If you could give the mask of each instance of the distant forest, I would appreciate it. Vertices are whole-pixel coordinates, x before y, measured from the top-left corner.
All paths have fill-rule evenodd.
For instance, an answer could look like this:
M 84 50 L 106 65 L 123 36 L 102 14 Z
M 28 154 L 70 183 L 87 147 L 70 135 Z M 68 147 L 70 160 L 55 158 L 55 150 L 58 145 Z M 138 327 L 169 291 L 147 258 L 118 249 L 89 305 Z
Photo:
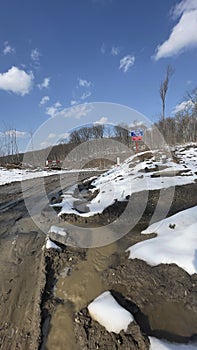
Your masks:
M 188 96 L 187 102 L 185 104 L 185 108 L 180 111 L 173 117 L 166 117 L 162 116 L 160 120 L 149 128 L 145 125 L 136 121 L 132 127 L 124 124 L 113 126 L 97 124 L 73 130 L 70 134 L 68 140 L 63 140 L 58 144 L 48 148 L 39 151 L 33 150 L 26 155 L 26 158 L 30 164 L 43 167 L 44 166 L 43 162 L 46 160 L 64 160 L 69 153 L 78 146 L 87 143 L 90 150 L 77 147 L 78 156 L 85 157 L 85 152 L 91 150 L 92 140 L 96 141 L 99 148 L 101 144 L 99 141 L 106 139 L 117 141 L 121 144 L 129 148 L 135 148 L 135 143 L 131 140 L 131 129 L 142 129 L 144 134 L 143 141 L 139 143 L 141 149 L 159 148 L 164 146 L 164 144 L 161 140 L 161 134 L 165 141 L 165 143 L 171 146 L 197 141 L 197 87 Z M 0 145 L 0 164 L 4 165 L 7 163 L 22 163 L 24 154 L 18 153 L 16 139 L 13 128 L 11 135 L 7 134 L 4 140 Z M 118 150 L 114 142 L 114 150 L 110 147 L 109 154 L 113 153 L 113 152 L 118 154 Z

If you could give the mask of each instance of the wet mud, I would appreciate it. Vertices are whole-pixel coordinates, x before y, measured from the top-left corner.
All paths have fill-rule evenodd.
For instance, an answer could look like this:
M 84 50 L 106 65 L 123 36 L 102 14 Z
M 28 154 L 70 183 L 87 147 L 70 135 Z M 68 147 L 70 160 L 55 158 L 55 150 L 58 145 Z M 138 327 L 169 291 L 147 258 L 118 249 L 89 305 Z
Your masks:
M 148 335 L 180 342 L 186 342 L 197 339 L 197 275 L 188 275 L 185 271 L 173 264 L 169 265 L 160 265 L 154 268 L 139 260 L 128 260 L 128 254 L 124 252 L 128 247 L 148 237 L 139 234 L 150 222 L 159 198 L 159 191 L 150 191 L 147 205 L 143 214 L 138 223 L 126 235 L 116 242 L 104 247 L 85 249 L 72 247 L 60 243 L 62 252 L 43 249 L 46 237 L 30 217 L 25 205 L 20 185 L 15 183 L 1 187 L 0 200 L 0 286 L 1 290 L 0 299 L 0 349 L 5 350 L 19 349 L 24 350 L 57 350 L 66 349 L 71 350 L 84 349 L 149 349 Z M 109 290 L 120 304 L 133 314 L 135 322 L 129 326 L 128 330 L 119 334 L 109 333 L 89 316 L 87 306 L 93 299 L 105 290 Z M 197 183 L 176 188 L 174 199 L 168 213 L 170 215 L 197 204 Z M 84 227 L 108 222 L 110 216 L 115 219 L 124 204 L 115 203 L 116 207 L 108 208 L 104 214 L 95 217 L 94 223 L 70 216 L 68 220 Z M 45 180 L 48 193 L 58 193 L 60 186 L 58 177 L 52 177 Z M 50 225 L 50 211 L 45 207 L 42 212 L 41 219 L 43 224 Z M 34 196 L 33 200 L 35 204 L 39 197 L 39 184 L 35 188 L 35 182 L 30 181 L 28 187 L 32 186 Z M 165 207 L 165 198 L 164 196 L 158 212 L 158 220 Z M 143 192 L 135 196 L 136 203 L 143 199 Z M 72 176 L 67 181 L 68 187 L 72 182 Z M 166 189 L 166 199 L 169 194 Z

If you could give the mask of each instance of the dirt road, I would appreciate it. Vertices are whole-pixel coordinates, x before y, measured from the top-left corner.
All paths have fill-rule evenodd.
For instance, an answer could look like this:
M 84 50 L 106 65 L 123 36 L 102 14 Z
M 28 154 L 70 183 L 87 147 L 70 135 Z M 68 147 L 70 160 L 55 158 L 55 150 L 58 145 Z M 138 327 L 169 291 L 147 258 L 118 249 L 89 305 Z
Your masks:
M 0 197 L 0 302 L 0 350 L 13 350 L 64 349 L 64 344 L 72 339 L 70 347 L 68 342 L 68 350 L 77 349 L 78 338 L 83 349 L 87 349 L 97 342 L 101 349 L 106 349 L 106 344 L 113 349 L 119 349 L 121 339 L 108 335 L 96 322 L 91 321 L 84 308 L 91 300 L 104 290 L 112 289 L 118 301 L 130 310 L 135 302 L 136 318 L 139 322 L 141 330 L 147 335 L 163 336 L 177 340 L 188 339 L 197 332 L 197 312 L 196 297 L 197 279 L 196 275 L 191 277 L 178 267 L 172 266 L 161 266 L 154 268 L 149 267 L 143 262 L 136 260 L 130 262 L 124 252 L 126 248 L 144 238 L 140 237 L 140 230 L 147 225 L 158 199 L 158 191 L 150 191 L 147 207 L 139 224 L 114 246 L 109 246 L 104 249 L 86 250 L 71 248 L 63 249 L 62 253 L 48 252 L 42 250 L 45 240 L 45 235 L 42 228 L 46 233 L 51 224 L 59 222 L 56 213 L 52 213 L 49 205 L 50 199 L 54 200 L 62 188 L 59 176 L 53 176 L 43 179 L 29 180 L 23 183 L 23 192 L 20 183 L 16 183 L 1 186 Z M 196 194 L 197 184 L 193 184 L 176 188 L 174 199 L 169 213 L 173 214 L 178 211 L 197 204 Z M 71 173 L 64 176 L 64 187 L 68 187 L 77 181 Z M 114 208 L 110 208 L 103 218 L 103 222 L 111 215 L 115 216 Z M 187 322 L 173 329 L 178 319 L 184 320 L 184 316 Z M 122 338 L 127 345 L 133 331 Z M 143 193 L 135 195 L 136 202 L 143 199 Z M 168 321 L 173 312 L 174 317 L 171 321 L 172 327 Z M 84 173 L 80 177 L 87 177 L 93 174 Z M 56 295 L 53 294 L 55 280 L 56 282 Z M 89 334 L 87 323 L 92 330 Z M 163 315 L 161 325 L 159 315 Z M 26 208 L 27 204 L 32 217 Z M 67 321 L 67 332 L 64 328 Z M 78 224 L 84 224 L 80 219 Z M 92 338 L 87 338 L 90 333 Z M 126 345 L 122 349 L 128 349 Z
M 55 212 L 52 219 L 50 209 L 46 202 L 52 198 L 61 190 L 60 180 L 59 176 L 51 176 L 44 179 L 36 179 L 24 181 L 21 189 L 21 183 L 17 182 L 1 186 L 0 197 L 0 299 L 0 349 L 5 350 L 12 350 L 17 349 L 26 350 L 30 350 L 38 349 L 40 340 L 40 329 L 41 315 L 40 304 L 42 291 L 45 285 L 45 263 L 42 249 L 45 239 L 45 235 L 38 227 L 36 223 L 40 223 L 42 227 L 48 229 L 51 219 L 54 224 Z M 64 175 L 64 186 L 70 186 L 75 182 L 74 173 Z M 33 221 L 26 207 L 27 202 L 30 211 L 34 208 Z M 79 174 L 83 178 L 89 176 L 87 172 Z M 43 215 L 47 204 L 48 210 Z M 46 192 L 43 191 L 43 183 Z

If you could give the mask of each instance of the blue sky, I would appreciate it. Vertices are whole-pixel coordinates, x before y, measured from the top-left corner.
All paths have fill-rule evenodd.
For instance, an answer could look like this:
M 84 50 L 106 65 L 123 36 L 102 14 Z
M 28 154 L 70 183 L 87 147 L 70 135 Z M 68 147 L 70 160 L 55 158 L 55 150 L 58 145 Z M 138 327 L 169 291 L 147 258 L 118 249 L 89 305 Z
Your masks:
M 12 128 L 16 129 L 19 144 L 22 149 L 29 139 L 28 133 L 36 131 L 40 126 L 51 118 L 64 113 L 66 108 L 72 107 L 74 111 L 79 110 L 78 104 L 96 102 L 109 102 L 121 104 L 137 110 L 153 122 L 159 119 L 161 111 L 161 103 L 159 95 L 159 86 L 165 75 L 166 66 L 170 64 L 175 70 L 169 85 L 166 114 L 172 116 L 174 110 L 179 108 L 186 93 L 196 87 L 197 69 L 197 0 L 185 0 L 181 1 L 171 0 L 63 0 L 16 0 L 1 0 L 0 5 L 0 110 L 1 116 L 0 131 L 4 132 Z M 72 126 L 65 118 L 65 130 L 63 126 L 62 134 L 67 132 Z M 78 116 L 78 123 L 86 124 L 86 120 L 83 113 L 83 122 Z M 52 139 L 53 130 L 49 130 Z M 119 123 L 118 116 L 115 122 Z

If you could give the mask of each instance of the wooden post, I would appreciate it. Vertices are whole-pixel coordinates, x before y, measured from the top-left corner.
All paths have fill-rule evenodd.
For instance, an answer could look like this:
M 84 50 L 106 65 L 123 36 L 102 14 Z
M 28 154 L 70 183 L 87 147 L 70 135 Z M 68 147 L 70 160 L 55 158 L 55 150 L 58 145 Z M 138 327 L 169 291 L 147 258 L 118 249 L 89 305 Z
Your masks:
M 136 145 L 136 153 L 138 153 L 138 141 L 137 140 L 135 141 Z

